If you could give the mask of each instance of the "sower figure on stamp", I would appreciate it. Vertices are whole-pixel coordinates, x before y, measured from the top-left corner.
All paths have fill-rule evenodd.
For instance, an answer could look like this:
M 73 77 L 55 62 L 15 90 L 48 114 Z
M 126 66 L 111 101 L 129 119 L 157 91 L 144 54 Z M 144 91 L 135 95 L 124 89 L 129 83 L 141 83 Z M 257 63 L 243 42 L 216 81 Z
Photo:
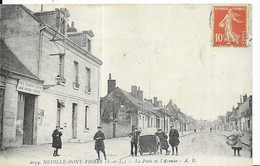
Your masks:
M 98 160 L 100 160 L 100 151 L 103 153 L 104 157 L 105 161 L 106 160 L 106 156 L 104 142 L 103 140 L 105 139 L 104 133 L 101 131 L 102 127 L 100 126 L 97 127 L 98 131 L 97 131 L 94 136 L 95 144 L 95 149 L 98 155 Z
M 238 20 L 234 17 L 236 17 L 240 15 L 235 13 L 231 10 L 233 9 L 229 9 L 228 12 L 224 18 L 219 24 L 219 26 L 223 28 L 225 27 L 225 39 L 223 40 L 227 41 L 227 44 L 230 44 L 230 42 L 236 42 L 234 43 L 238 44 L 240 36 L 235 33 L 232 28 L 232 22 L 235 21 L 239 23 L 241 23 L 243 22 Z
M 158 129 L 158 131 L 154 134 L 157 135 L 159 137 L 160 141 L 160 145 L 163 150 L 166 150 L 166 155 L 169 155 L 170 153 L 169 149 L 168 151 L 169 146 L 168 141 L 167 142 L 168 137 L 165 133 L 165 132 L 161 130 L 163 129 Z
M 175 126 L 171 126 L 170 132 L 169 135 L 169 142 L 172 148 L 172 155 L 174 155 L 174 146 L 176 150 L 176 155 L 178 155 L 178 146 L 180 142 L 179 139 L 179 135 L 178 131 L 173 127 Z
M 52 143 L 52 147 L 55 148 L 53 155 L 53 156 L 57 157 L 55 156 L 59 156 L 58 152 L 59 151 L 57 150 L 62 148 L 62 143 L 61 138 L 62 134 L 60 126 L 56 126 L 56 128 L 53 132 L 52 135 L 53 139 Z
M 232 137 L 232 138 L 234 142 L 234 143 L 231 148 L 234 150 L 234 156 L 236 156 L 236 151 L 238 152 L 238 156 L 242 156 L 240 154 L 240 150 L 242 150 L 242 143 L 241 138 L 243 135 L 241 131 L 240 131 L 238 126 L 236 126 L 236 128 L 232 133 L 231 135 L 226 138 L 228 138 Z
M 135 149 L 135 156 L 137 156 L 137 147 L 139 136 L 141 132 L 140 130 L 137 129 L 139 128 L 135 127 L 133 132 L 129 134 L 129 137 L 131 137 L 130 144 L 131 142 L 131 155 L 134 156 L 133 149 L 134 147 Z

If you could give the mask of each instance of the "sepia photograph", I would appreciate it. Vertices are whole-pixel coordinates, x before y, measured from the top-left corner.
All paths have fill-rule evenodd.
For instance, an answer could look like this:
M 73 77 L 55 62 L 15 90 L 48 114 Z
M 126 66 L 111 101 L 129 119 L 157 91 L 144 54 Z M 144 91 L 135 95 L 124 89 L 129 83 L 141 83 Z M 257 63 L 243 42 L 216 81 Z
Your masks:
M 0 166 L 23 165 L 172 165 L 225 165 L 248 166 L 253 164 L 253 95 L 252 4 L 242 3 L 223 4 L 210 3 L 206 4 L 4 4 L 0 5 L 0 159 Z

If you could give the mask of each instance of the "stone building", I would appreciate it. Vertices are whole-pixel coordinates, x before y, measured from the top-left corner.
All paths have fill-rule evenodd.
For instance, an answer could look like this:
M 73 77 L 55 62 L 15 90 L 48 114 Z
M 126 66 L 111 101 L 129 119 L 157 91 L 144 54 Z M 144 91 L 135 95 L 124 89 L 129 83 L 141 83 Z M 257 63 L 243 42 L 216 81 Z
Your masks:
M 251 95 L 248 97 L 246 93 L 244 96 L 243 94 L 243 102 L 240 104 L 238 112 L 238 125 L 242 131 L 252 131 L 252 95 Z
M 4 149 L 6 147 L 14 146 L 18 146 L 22 144 L 32 144 L 36 143 L 37 137 L 37 125 L 32 122 L 37 121 L 37 112 L 39 95 L 41 95 L 42 91 L 43 81 L 39 79 L 39 77 L 35 75 L 26 68 L 23 64 L 12 52 L 1 39 L 0 41 L 0 149 Z
M 1 38 L 6 45 L 28 70 L 40 80 L 44 81 L 43 89 L 40 95 L 38 95 L 34 111 L 35 118 L 33 122 L 35 136 L 33 142 L 27 143 L 21 143 L 17 146 L 24 144 L 31 144 L 50 143 L 52 139 L 51 134 L 57 125 L 63 127 L 63 141 L 85 141 L 93 139 L 93 135 L 99 123 L 99 84 L 100 66 L 102 62 L 92 54 L 91 45 L 91 40 L 94 35 L 91 30 L 81 32 L 77 32 L 77 28 L 73 28 L 68 31 L 67 28 L 71 28 L 66 24 L 70 16 L 69 12 L 66 8 L 56 9 L 52 11 L 46 11 L 34 13 L 22 5 L 1 5 Z M 16 118 L 13 123 L 12 132 L 17 133 L 16 127 L 19 123 L 19 118 Z M 11 111 L 19 113 L 20 109 L 15 108 Z M 11 139 L 17 139 L 14 133 Z M 4 147 L 15 146 L 10 144 Z M 73 36 L 74 32 L 78 35 Z M 18 99 L 18 96 L 13 97 Z
M 241 131 L 246 132 L 251 132 L 252 130 L 252 96 L 251 94 L 248 98 L 247 94 L 240 96 L 240 101 L 238 102 L 236 107 L 234 106 L 232 107 L 232 111 L 228 111 L 225 116 L 219 116 L 216 122 L 215 128 L 218 130 L 230 130 L 228 131 L 234 130 L 237 125 L 239 127 Z
M 138 127 L 136 128 L 141 129 L 143 134 L 145 133 L 150 134 L 155 133 L 158 127 L 162 129 L 167 132 L 169 128 L 168 122 L 169 124 L 169 116 L 162 107 L 154 107 L 154 103 L 150 100 L 143 99 L 143 91 L 138 88 L 134 84 L 131 88 L 131 92 L 127 92 L 123 90 L 116 86 L 116 80 L 111 79 L 111 74 L 108 81 L 108 91 L 106 96 L 101 98 L 101 102 L 100 107 L 101 117 L 100 119 L 103 130 L 107 138 L 119 137 L 126 136 L 132 132 L 133 128 Z

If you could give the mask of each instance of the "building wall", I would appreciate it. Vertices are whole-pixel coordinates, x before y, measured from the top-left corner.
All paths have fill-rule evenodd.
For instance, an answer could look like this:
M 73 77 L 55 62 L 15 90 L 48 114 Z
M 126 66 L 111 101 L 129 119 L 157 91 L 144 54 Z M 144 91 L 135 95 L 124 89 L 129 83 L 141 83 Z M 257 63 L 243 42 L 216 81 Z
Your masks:
M 63 141 L 68 141 L 71 139 L 72 103 L 78 103 L 77 126 L 77 140 L 83 141 L 92 140 L 99 121 L 99 65 L 88 58 L 76 49 L 67 45 L 66 56 L 65 54 L 64 76 L 66 79 L 66 84 L 63 86 L 56 86 L 42 92 L 42 94 L 37 100 L 39 103 L 39 109 L 35 110 L 37 115 L 40 120 L 35 128 L 37 128 L 37 137 L 34 137 L 34 141 L 38 143 L 51 143 L 51 132 L 55 129 L 57 116 L 57 99 L 63 99 L 65 102 L 65 107 L 61 114 L 62 127 L 64 127 Z M 56 83 L 55 77 L 58 75 L 58 56 L 51 56 L 49 54 L 62 53 L 63 49 L 63 43 L 59 42 L 51 42 L 52 36 L 45 29 L 40 32 L 40 28 L 42 28 L 36 20 L 35 20 L 18 5 L 3 5 L 1 8 L 1 37 L 10 49 L 33 74 L 40 76 L 40 80 L 44 80 L 44 85 L 55 85 Z M 7 129 L 15 126 L 14 121 L 17 102 L 17 95 L 13 91 L 14 87 L 9 84 L 9 89 L 12 89 L 12 93 L 7 90 L 7 98 L 5 106 L 7 122 Z M 73 88 L 74 76 L 74 61 L 79 62 L 79 82 L 80 86 L 77 90 Z M 86 93 L 87 78 L 86 67 L 91 69 L 91 93 Z M 85 106 L 89 106 L 89 130 L 85 130 Z M 7 130 L 7 135 L 4 139 L 13 142 L 15 130 Z
M 26 65 L 29 70 L 36 75 L 38 75 L 38 58 L 39 36 L 39 31 L 40 27 L 38 23 L 27 13 L 19 6 L 17 5 L 1 5 L 2 10 L 1 17 L 1 38 L 3 39 L 6 44 L 19 59 L 22 63 Z
M 8 147 L 17 146 L 16 139 L 16 123 L 17 107 L 18 91 L 16 91 L 17 79 L 8 78 L 6 81 L 4 101 L 4 105 L 3 118 L 4 119 L 3 126 L 3 147 Z
M 17 90 L 18 79 L 22 79 L 26 80 L 26 78 L 20 77 L 20 76 L 16 78 L 8 76 L 7 78 L 1 77 L 2 80 L 5 81 L 5 89 L 3 109 L 3 138 L 2 147 L 6 148 L 7 147 L 12 147 L 21 146 L 23 143 L 23 137 L 25 133 L 26 132 L 28 137 L 26 138 L 30 139 L 30 143 L 28 144 L 35 144 L 37 143 L 37 139 L 36 130 L 37 119 L 36 115 L 37 115 L 38 100 L 37 96 L 33 95 L 31 97 L 33 98 L 32 103 L 31 103 L 33 107 L 30 107 L 33 112 L 27 112 L 26 117 L 25 114 L 25 109 L 20 106 L 19 108 L 18 101 L 18 96 L 19 92 Z M 25 116 L 29 121 L 31 128 L 32 126 L 29 136 L 27 131 L 25 131 L 24 126 Z M 26 95 L 26 92 L 22 94 Z M 28 103 L 27 106 L 28 108 Z
M 64 77 L 66 81 L 65 85 L 59 85 L 45 90 L 39 98 L 39 109 L 44 110 L 44 116 L 42 121 L 42 125 L 38 124 L 38 133 L 39 143 L 45 143 L 51 141 L 50 133 L 55 129 L 57 116 L 57 99 L 64 100 L 65 106 L 61 113 L 61 127 L 64 127 L 63 141 L 69 141 L 72 137 L 72 104 L 75 103 L 78 105 L 77 120 L 77 140 L 85 142 L 84 141 L 92 140 L 98 124 L 99 112 L 99 66 L 94 63 L 71 47 L 67 45 L 67 49 L 64 58 Z M 50 54 L 60 53 L 59 47 L 63 52 L 64 45 L 60 42 L 51 42 L 50 40 L 52 36 L 45 32 L 42 33 L 42 46 L 40 74 L 42 79 L 45 81 L 45 85 L 54 85 L 56 76 L 58 75 L 59 61 L 59 56 L 50 56 Z M 74 61 L 77 61 L 79 65 L 79 88 L 77 89 L 73 88 L 75 76 L 74 69 Z M 87 76 L 86 67 L 91 69 L 91 92 L 87 93 L 85 88 L 87 85 Z M 89 118 L 89 130 L 85 130 L 85 107 L 88 106 Z

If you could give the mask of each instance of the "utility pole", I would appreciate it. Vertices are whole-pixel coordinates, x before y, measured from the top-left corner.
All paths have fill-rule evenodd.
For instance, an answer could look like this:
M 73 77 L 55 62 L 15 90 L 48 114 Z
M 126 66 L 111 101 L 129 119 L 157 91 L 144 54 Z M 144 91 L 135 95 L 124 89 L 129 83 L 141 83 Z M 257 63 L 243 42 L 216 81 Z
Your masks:
M 149 99 L 151 99 L 151 82 L 149 80 Z

